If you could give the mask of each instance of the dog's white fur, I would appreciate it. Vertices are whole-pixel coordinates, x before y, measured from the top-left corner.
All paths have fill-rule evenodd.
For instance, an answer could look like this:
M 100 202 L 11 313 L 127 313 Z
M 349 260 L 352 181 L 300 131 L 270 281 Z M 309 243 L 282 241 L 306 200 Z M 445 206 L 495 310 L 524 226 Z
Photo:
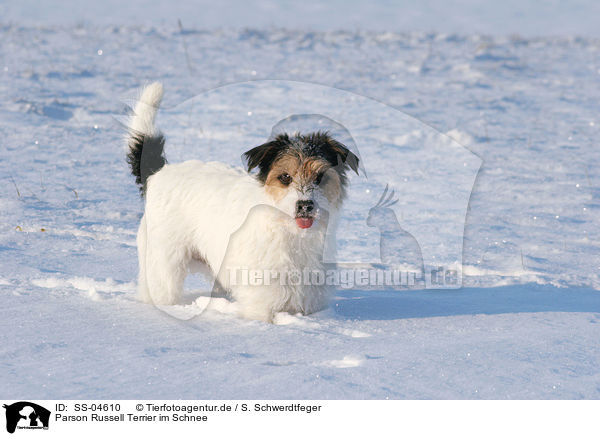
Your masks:
M 308 229 L 298 228 L 293 217 L 296 201 L 311 195 L 319 195 L 318 190 L 303 195 L 291 188 L 279 202 L 267 194 L 263 185 L 246 171 L 215 162 L 203 162 L 194 160 L 176 164 L 167 164 L 147 180 L 145 211 L 137 235 L 139 259 L 139 297 L 144 301 L 160 305 L 177 304 L 180 300 L 186 275 L 197 266 L 212 274 L 239 304 L 242 316 L 270 322 L 275 314 L 282 311 L 307 314 L 323 309 L 328 303 L 328 290 L 325 284 L 282 283 L 277 278 L 258 286 L 238 280 L 231 280 L 232 272 L 241 270 L 273 271 L 283 274 L 289 271 L 315 270 L 323 271 L 322 256 L 328 224 L 330 232 L 336 215 L 336 206 L 329 204 L 327 214 L 317 210 L 313 226 Z M 154 121 L 163 93 L 162 86 L 157 82 L 145 88 L 135 108 L 129 129 L 154 136 L 157 132 Z M 325 205 L 325 200 L 321 197 L 318 202 Z

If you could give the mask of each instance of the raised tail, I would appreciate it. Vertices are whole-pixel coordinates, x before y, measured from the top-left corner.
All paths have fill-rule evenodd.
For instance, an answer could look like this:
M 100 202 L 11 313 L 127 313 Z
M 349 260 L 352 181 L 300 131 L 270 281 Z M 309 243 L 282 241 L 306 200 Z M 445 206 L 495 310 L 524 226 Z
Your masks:
M 139 187 L 142 197 L 145 193 L 147 179 L 162 168 L 167 162 L 163 154 L 165 139 L 163 135 L 155 126 L 155 119 L 163 94 L 163 88 L 161 83 L 155 82 L 144 88 L 133 110 L 133 114 L 128 125 L 127 143 L 128 147 L 127 161 Z

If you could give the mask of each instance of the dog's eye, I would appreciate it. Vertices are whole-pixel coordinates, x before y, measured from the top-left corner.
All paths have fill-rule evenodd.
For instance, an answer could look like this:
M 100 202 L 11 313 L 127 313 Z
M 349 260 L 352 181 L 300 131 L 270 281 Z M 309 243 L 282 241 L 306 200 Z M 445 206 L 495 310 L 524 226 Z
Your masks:
M 315 184 L 318 185 L 320 184 L 323 178 L 324 174 L 325 173 L 319 173 L 316 178 L 315 180 Z
M 292 181 L 292 177 L 288 174 L 286 173 L 279 175 L 278 179 L 281 183 L 285 185 L 289 185 Z

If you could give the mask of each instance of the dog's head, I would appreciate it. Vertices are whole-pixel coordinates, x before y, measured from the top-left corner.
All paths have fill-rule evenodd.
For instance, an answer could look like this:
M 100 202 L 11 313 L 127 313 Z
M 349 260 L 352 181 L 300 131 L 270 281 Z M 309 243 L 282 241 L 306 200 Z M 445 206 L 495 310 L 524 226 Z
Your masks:
M 280 134 L 270 141 L 244 153 L 248 171 L 258 168 L 257 177 L 274 203 L 279 208 L 294 218 L 298 227 L 304 229 L 311 227 L 315 219 L 319 218 L 322 209 L 339 208 L 345 196 L 347 181 L 346 173 L 349 167 L 358 174 L 359 158 L 345 146 L 335 140 L 326 132 L 316 132 L 308 134 Z

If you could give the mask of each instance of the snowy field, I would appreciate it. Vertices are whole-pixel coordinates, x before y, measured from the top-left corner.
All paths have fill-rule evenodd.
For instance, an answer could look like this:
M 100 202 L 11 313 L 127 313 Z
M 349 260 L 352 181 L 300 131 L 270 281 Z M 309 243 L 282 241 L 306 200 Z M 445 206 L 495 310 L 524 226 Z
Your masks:
M 490 21 L 494 10 L 453 16 L 416 19 L 417 27 L 384 20 L 380 30 L 373 15 L 360 22 L 361 8 L 349 8 L 347 22 L 339 18 L 328 31 L 326 19 L 284 19 L 290 10 L 273 6 L 274 21 L 237 15 L 229 27 L 215 12 L 201 14 L 186 3 L 166 12 L 163 6 L 134 21 L 136 2 L 122 13 L 91 10 L 59 14 L 60 8 L 32 8 L 32 1 L 0 5 L 0 293 L 0 384 L 3 398 L 345 399 L 600 399 L 600 152 L 600 42 L 590 22 L 595 5 L 564 13 L 558 4 L 540 14 L 511 12 L 498 5 L 497 14 L 512 24 Z M 185 321 L 135 299 L 137 264 L 135 233 L 144 207 L 125 162 L 121 128 L 118 122 L 136 89 L 148 81 L 161 80 L 166 89 L 162 127 L 169 137 L 165 153 L 173 163 L 189 156 L 240 164 L 240 154 L 260 139 L 230 143 L 232 133 L 245 138 L 233 114 L 235 102 L 227 100 L 218 124 L 197 127 L 187 118 L 185 135 L 175 127 L 179 111 L 189 99 L 220 86 L 263 79 L 289 80 L 324 85 L 382 102 L 455 139 L 478 157 L 476 177 L 464 221 L 462 289 L 410 291 L 339 289 L 329 309 L 306 318 L 281 314 L 274 325 L 238 319 L 232 304 L 220 301 L 199 316 Z M 353 177 L 346 222 L 364 222 L 362 200 L 376 203 L 380 191 L 366 195 L 369 182 L 374 192 L 384 180 L 376 176 L 386 171 L 375 157 L 394 153 L 399 162 L 415 160 L 414 130 L 399 139 L 371 127 L 371 142 L 357 144 L 361 154 L 370 159 L 369 179 Z M 339 245 L 348 259 L 362 256 L 374 235 L 340 235 Z M 193 314 L 207 284 L 197 279 L 189 281 L 187 303 L 173 309 L 182 316 Z M 441 191 L 426 190 L 401 197 L 400 208 L 406 211 L 428 196 L 438 197 Z M 442 248 L 453 245 L 456 234 L 427 230 Z M 244 101 L 258 113 L 272 96 Z M 461 179 L 459 170 L 446 174 L 450 181 Z M 361 117 L 367 127 L 372 113 L 365 110 Z M 385 9 L 387 2 L 380 2 L 370 13 Z M 272 3 L 259 1 L 263 12 Z M 428 156 L 447 163 L 447 156 Z M 410 225 L 414 214 L 401 217 Z

